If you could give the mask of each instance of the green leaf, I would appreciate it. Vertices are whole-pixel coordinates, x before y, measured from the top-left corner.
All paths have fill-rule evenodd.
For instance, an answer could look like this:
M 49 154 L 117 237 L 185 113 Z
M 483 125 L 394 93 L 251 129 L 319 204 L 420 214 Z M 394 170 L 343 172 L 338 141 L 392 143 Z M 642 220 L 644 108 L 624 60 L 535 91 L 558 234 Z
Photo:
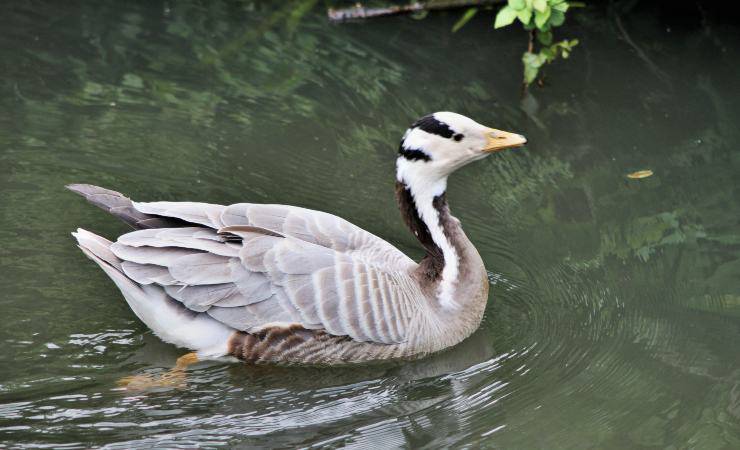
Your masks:
M 536 24 L 538 28 L 542 28 L 550 17 L 551 15 L 551 9 L 548 5 L 544 12 L 536 11 L 535 12 L 535 24 Z
M 519 11 L 518 12 L 518 17 L 521 23 L 526 25 L 530 22 L 532 15 L 532 10 L 526 8 Z
M 535 63 L 537 59 L 537 55 L 531 52 L 525 52 L 522 56 L 522 60 L 525 65 L 531 65 Z
M 520 10 L 524 8 L 525 6 L 525 0 L 508 0 L 508 5 L 515 10 Z
M 545 56 L 546 60 L 546 61 L 551 62 L 554 60 L 557 54 L 557 48 L 556 46 L 552 46 L 550 47 L 546 47 L 542 48 L 540 54 Z
M 539 42 L 543 45 L 547 46 L 551 45 L 553 36 L 551 31 L 547 31 L 545 32 L 541 32 L 537 33 L 537 38 Z
M 477 8 L 469 8 L 452 27 L 452 33 L 456 32 L 461 28 L 475 16 L 478 10 Z
M 506 6 L 498 12 L 495 20 L 494 27 L 496 29 L 509 25 L 516 19 L 517 15 L 517 11 L 509 6 Z
M 553 10 L 551 14 L 550 22 L 553 27 L 556 27 L 562 25 L 565 19 L 565 15 L 560 11 L 556 10 Z
M 524 66 L 524 76 L 526 84 L 528 85 L 535 81 L 537 77 L 539 71 L 539 67 L 535 67 L 531 65 L 529 65 L 525 63 Z
M 533 3 L 533 8 L 535 11 L 544 12 L 545 10 L 548 6 L 547 0 L 534 0 Z
M 552 5 L 552 9 L 565 13 L 568 9 L 569 8 L 569 4 L 564 2 L 556 4 L 554 4 Z
M 543 65 L 547 58 L 544 54 L 540 53 L 535 54 L 530 52 L 525 52 L 522 57 L 522 59 L 525 65 L 529 65 L 533 67 L 538 68 Z

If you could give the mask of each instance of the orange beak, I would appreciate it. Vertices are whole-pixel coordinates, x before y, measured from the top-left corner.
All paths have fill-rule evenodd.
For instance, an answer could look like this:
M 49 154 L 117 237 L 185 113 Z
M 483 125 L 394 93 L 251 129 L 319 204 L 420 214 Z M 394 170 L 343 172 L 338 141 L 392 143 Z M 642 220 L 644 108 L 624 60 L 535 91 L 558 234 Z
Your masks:
M 484 152 L 489 153 L 522 146 L 528 141 L 524 136 L 518 134 L 490 128 L 486 133 L 487 143 L 483 150 Z

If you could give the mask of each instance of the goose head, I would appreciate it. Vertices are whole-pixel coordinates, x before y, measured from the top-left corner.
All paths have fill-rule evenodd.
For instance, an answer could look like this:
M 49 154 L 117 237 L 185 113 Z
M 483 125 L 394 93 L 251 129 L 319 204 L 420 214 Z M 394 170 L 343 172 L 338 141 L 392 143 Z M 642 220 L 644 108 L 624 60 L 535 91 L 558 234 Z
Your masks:
M 471 299 L 485 298 L 487 294 L 486 272 L 481 258 L 462 230 L 460 221 L 450 214 L 445 195 L 447 179 L 452 172 L 474 161 L 482 159 L 494 152 L 524 145 L 527 141 L 523 136 L 482 125 L 465 116 L 450 112 L 438 112 L 423 117 L 412 124 L 402 138 L 396 165 L 396 196 L 404 221 L 426 250 L 427 254 L 420 262 L 415 272 L 424 291 L 432 293 L 440 306 L 451 310 L 456 309 Z
M 440 195 L 446 189 L 446 179 L 451 173 L 473 161 L 479 160 L 495 152 L 524 145 L 528 140 L 519 134 L 504 131 L 482 125 L 463 115 L 451 112 L 437 112 L 420 118 L 407 129 L 400 144 L 397 162 L 397 180 L 415 191 L 431 189 L 433 195 Z

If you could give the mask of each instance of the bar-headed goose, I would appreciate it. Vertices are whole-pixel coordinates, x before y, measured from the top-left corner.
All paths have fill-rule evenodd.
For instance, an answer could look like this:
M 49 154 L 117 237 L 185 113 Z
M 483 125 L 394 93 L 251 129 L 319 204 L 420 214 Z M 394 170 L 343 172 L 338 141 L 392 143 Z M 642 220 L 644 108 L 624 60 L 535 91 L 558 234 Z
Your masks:
M 406 131 L 401 142 L 396 167 L 396 197 L 405 222 L 426 250 L 426 255 L 418 264 L 386 241 L 332 214 L 286 205 L 240 203 L 227 206 L 190 202 L 134 202 L 117 192 L 90 185 L 71 185 L 67 187 L 136 228 L 112 242 L 80 228 L 74 234 L 84 254 L 97 263 L 116 284 L 136 315 L 164 341 L 195 351 L 184 362 L 233 356 L 247 362 L 308 363 L 334 364 L 420 356 L 458 344 L 479 326 L 487 300 L 488 282 L 482 259 L 449 209 L 445 194 L 448 176 L 455 170 L 499 150 L 523 145 L 527 140 L 520 135 L 489 128 L 457 113 L 440 112 L 420 118 Z

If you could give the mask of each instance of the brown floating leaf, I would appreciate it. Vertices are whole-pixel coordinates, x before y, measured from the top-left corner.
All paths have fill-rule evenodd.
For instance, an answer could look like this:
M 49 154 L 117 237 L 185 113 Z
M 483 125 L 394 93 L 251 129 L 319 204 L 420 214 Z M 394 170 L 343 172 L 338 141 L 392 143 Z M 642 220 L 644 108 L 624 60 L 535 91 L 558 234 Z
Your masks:
M 638 171 L 628 174 L 627 177 L 631 179 L 638 179 L 645 178 L 649 177 L 653 175 L 653 171 L 651 170 L 640 170 L 642 171 Z

